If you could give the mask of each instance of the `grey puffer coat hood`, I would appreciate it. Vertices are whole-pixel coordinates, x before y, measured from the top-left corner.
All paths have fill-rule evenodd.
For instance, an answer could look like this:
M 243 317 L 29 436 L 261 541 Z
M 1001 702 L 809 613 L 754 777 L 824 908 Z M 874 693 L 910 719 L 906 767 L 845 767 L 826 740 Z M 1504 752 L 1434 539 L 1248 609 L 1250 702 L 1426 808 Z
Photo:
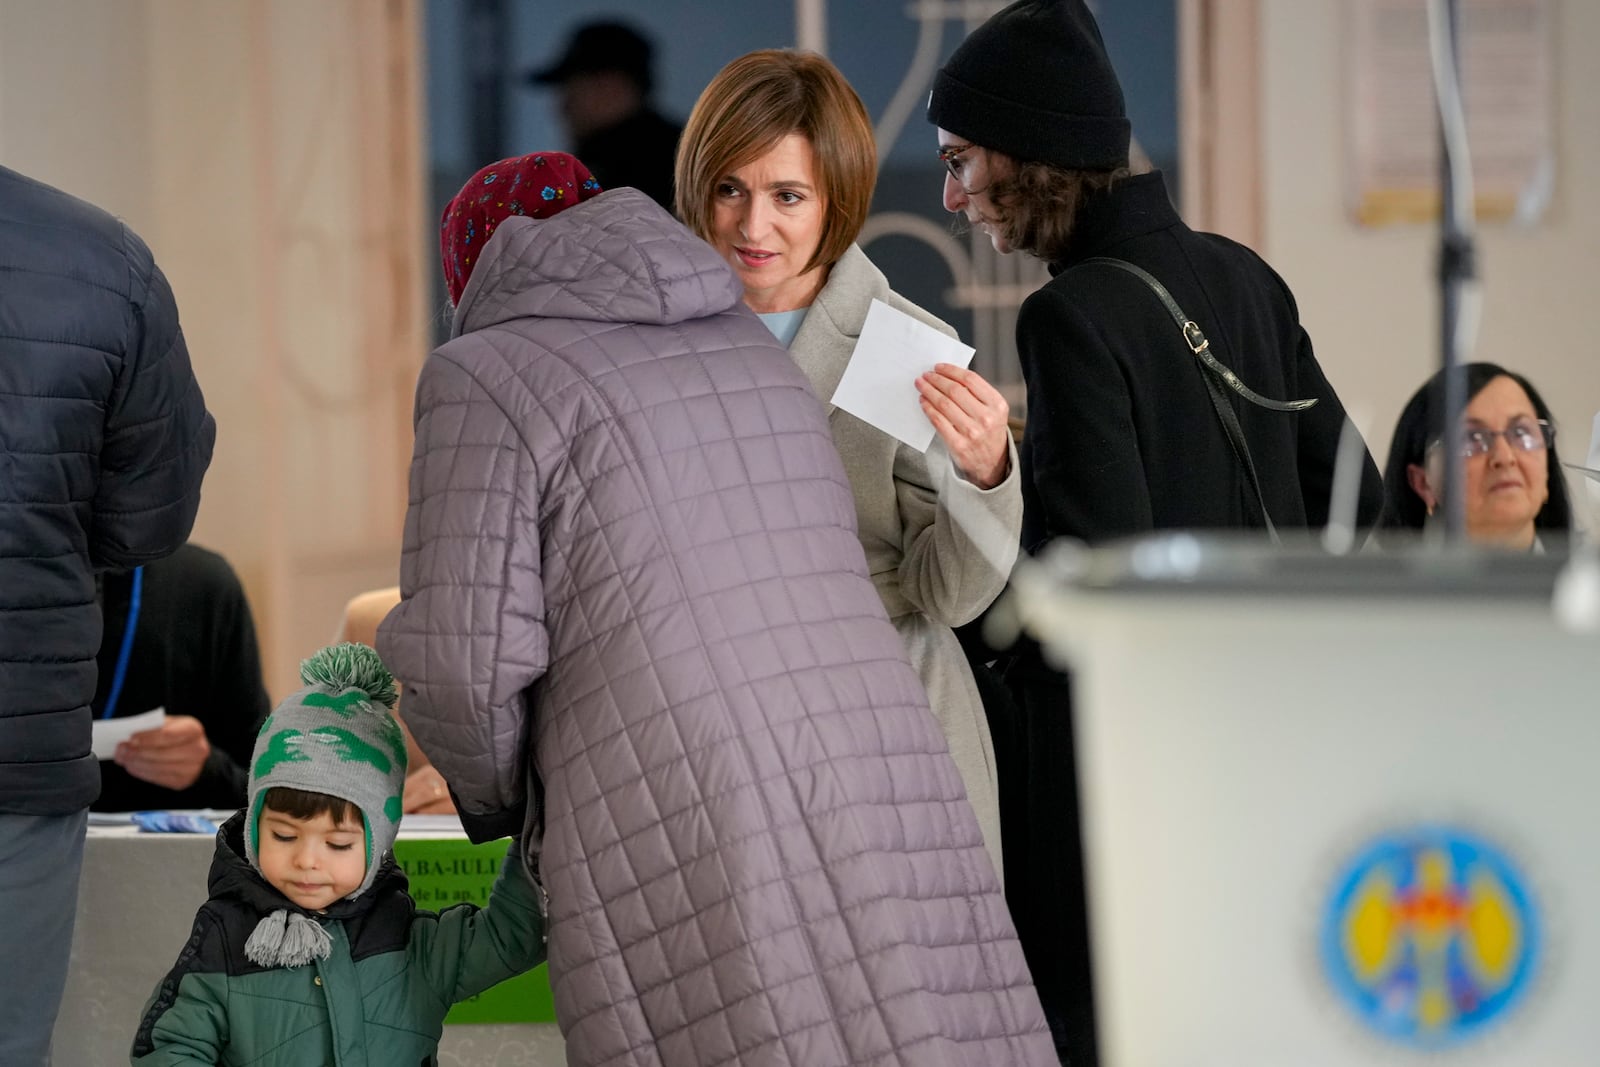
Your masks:
M 1055 1055 L 977 824 L 918 679 L 870 581 L 854 526 L 854 504 L 820 404 L 786 354 L 741 303 L 738 283 L 716 254 L 640 193 L 613 190 L 546 221 L 507 219 L 485 248 L 458 310 L 454 339 L 430 355 L 419 384 L 400 604 L 380 628 L 379 649 L 406 688 L 401 711 L 478 830 L 525 827 L 549 896 L 549 957 L 557 1011 L 572 1065 L 1055 1065 Z

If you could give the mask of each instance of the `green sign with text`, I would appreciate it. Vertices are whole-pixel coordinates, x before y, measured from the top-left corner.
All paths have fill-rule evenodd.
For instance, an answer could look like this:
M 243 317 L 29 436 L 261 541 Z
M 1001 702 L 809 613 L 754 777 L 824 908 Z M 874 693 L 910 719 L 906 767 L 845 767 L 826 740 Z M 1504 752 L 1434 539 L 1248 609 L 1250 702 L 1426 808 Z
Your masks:
M 463 903 L 485 906 L 507 847 L 504 841 L 476 845 L 464 839 L 430 840 L 399 838 L 393 844 L 394 858 L 407 875 L 412 896 L 419 909 L 438 911 Z M 555 1017 L 546 964 L 513 978 L 452 1007 L 445 1020 L 447 1024 L 554 1023 Z

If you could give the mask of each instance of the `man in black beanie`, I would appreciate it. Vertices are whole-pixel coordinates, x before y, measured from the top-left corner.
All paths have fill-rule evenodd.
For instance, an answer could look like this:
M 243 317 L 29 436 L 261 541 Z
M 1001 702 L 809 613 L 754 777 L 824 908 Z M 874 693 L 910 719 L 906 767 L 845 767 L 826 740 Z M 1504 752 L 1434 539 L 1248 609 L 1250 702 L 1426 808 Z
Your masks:
M 1121 89 L 1095 21 L 1081 0 L 1019 0 L 991 17 L 962 43 L 936 76 L 928 108 L 945 164 L 944 205 L 987 232 L 998 252 L 1023 251 L 1046 261 L 1054 278 L 1022 303 L 1016 341 L 1027 388 L 1026 427 L 1020 452 L 1024 499 L 1023 549 L 1034 553 L 1058 536 L 1094 543 L 1168 528 L 1303 528 L 1327 524 L 1334 460 L 1345 412 L 1317 363 L 1288 286 L 1256 253 L 1226 238 L 1190 230 L 1175 213 L 1160 172 L 1129 173 L 1130 130 Z M 992 725 L 997 755 L 1008 900 L 1063 1058 L 1075 1067 L 1097 1062 L 1075 780 L 1067 680 L 1042 662 L 1035 648 L 1011 651 L 1004 671 L 1016 711 Z M 1381 480 L 1369 453 L 1364 463 L 1358 523 L 1370 528 L 1381 506 Z M 1143 276 L 1158 282 L 1210 343 L 1206 352 L 1228 372 L 1204 369 L 1198 332 L 1186 333 Z M 1241 383 L 1269 398 L 1306 398 L 1301 403 L 1266 407 L 1242 400 Z M 1225 422 L 1231 417 L 1256 472 L 1253 480 Z

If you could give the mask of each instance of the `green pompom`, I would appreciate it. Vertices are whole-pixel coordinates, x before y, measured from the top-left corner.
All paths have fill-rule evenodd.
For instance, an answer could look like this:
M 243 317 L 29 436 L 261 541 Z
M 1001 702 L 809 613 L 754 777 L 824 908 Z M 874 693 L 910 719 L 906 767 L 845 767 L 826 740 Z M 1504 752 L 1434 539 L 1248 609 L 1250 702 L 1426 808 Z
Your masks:
M 373 648 L 360 643 L 344 643 L 323 648 L 301 663 L 301 679 L 304 684 L 325 686 L 337 692 L 353 688 L 362 690 L 368 697 L 392 709 L 397 701 L 394 679 Z

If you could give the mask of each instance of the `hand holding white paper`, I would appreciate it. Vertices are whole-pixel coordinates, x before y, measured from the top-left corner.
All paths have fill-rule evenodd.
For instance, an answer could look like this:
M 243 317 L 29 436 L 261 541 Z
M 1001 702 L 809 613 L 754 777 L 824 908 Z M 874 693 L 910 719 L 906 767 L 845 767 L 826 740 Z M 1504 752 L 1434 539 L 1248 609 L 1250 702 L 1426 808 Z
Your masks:
M 94 720 L 92 728 L 92 753 L 98 760 L 109 760 L 114 756 L 117 746 L 137 733 L 159 728 L 164 723 L 166 716 L 165 708 L 159 707 L 134 716 Z
M 830 402 L 840 408 L 923 452 L 933 441 L 935 430 L 921 407 L 915 380 L 941 362 L 967 367 L 976 350 L 874 298 L 850 360 Z

